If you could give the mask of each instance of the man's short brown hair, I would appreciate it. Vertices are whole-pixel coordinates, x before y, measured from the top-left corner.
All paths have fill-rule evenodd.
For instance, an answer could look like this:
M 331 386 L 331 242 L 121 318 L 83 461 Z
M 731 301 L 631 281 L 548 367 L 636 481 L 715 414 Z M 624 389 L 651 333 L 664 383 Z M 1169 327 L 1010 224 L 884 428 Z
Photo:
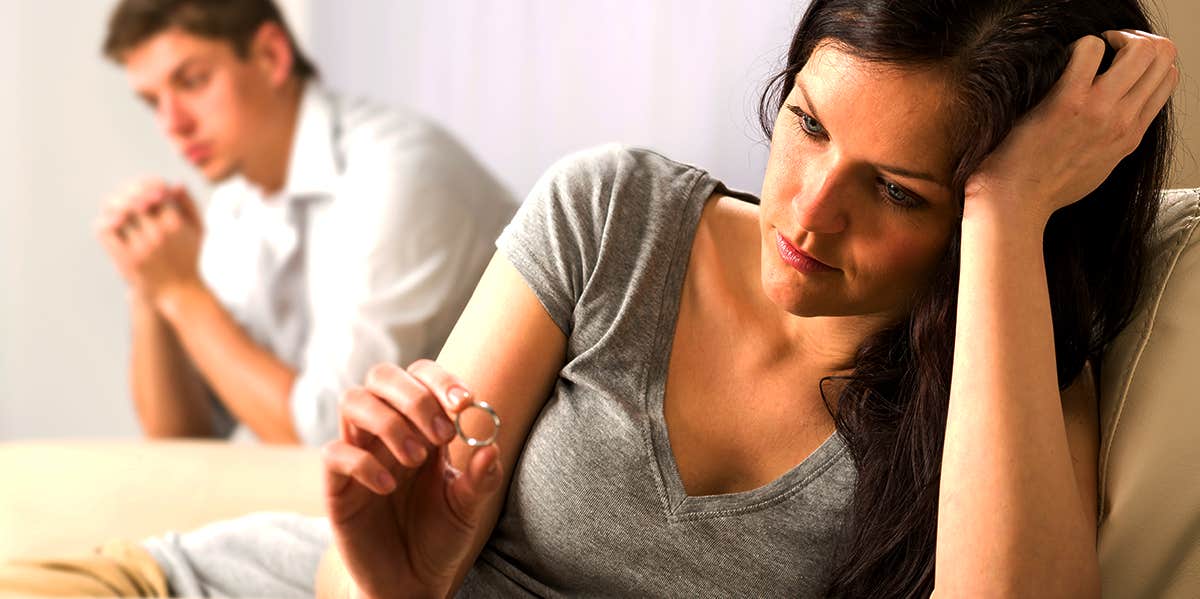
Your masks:
M 196 36 L 229 42 L 238 56 L 244 58 L 248 56 L 251 41 L 262 24 L 269 22 L 277 23 L 287 36 L 293 55 L 292 74 L 301 80 L 318 77 L 317 68 L 299 49 L 278 8 L 271 0 L 122 0 L 111 15 L 103 48 L 104 55 L 118 63 L 122 63 L 126 53 L 157 34 L 174 27 Z

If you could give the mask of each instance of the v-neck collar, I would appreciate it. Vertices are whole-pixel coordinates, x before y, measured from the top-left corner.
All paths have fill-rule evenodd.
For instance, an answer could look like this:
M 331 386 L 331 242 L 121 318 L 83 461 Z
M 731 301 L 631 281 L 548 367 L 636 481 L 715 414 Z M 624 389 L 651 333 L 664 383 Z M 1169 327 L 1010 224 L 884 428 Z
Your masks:
M 670 254 L 673 258 L 668 269 L 660 303 L 655 339 L 650 353 L 643 390 L 643 400 L 650 423 L 650 444 L 667 519 L 688 520 L 723 516 L 754 511 L 776 504 L 801 491 L 830 467 L 849 450 L 839 432 L 835 431 L 801 462 L 771 482 L 751 490 L 726 494 L 697 496 L 688 495 L 682 481 L 670 442 L 664 411 L 666 384 L 685 279 L 694 240 L 704 205 L 713 194 L 719 192 L 758 204 L 758 198 L 749 193 L 730 190 L 707 174 L 690 189 L 691 196 L 686 203 L 687 209 L 680 219 Z

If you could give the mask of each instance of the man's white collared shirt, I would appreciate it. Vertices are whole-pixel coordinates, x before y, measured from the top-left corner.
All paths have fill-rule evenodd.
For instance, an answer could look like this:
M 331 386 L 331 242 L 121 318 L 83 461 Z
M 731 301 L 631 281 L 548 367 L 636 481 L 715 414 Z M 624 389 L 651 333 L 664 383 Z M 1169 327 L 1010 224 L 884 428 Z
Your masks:
M 493 253 L 495 240 L 516 209 L 516 201 L 491 174 L 442 129 L 414 115 L 346 100 L 312 83 L 303 95 L 284 191 L 269 197 L 239 177 L 217 186 L 205 211 L 206 228 L 200 263 L 202 278 L 249 335 L 297 372 L 290 399 L 294 427 L 305 444 L 316 445 L 337 437 L 337 399 L 346 388 L 362 385 L 368 368 L 383 361 L 405 366 L 421 357 L 435 358 Z

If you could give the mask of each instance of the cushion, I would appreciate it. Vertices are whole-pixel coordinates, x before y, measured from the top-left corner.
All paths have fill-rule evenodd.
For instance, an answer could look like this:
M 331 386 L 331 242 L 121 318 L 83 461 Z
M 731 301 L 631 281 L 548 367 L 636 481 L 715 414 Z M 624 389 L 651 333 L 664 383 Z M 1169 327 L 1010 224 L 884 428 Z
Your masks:
M 1200 218 L 1200 189 L 1166 191 L 1151 255 L 1153 270 L 1147 282 L 1145 299 L 1134 319 L 1102 359 L 1100 399 L 1101 439 L 1099 474 L 1100 525 L 1098 545 L 1104 597 L 1200 598 L 1200 382 L 1195 369 L 1200 368 L 1200 234 L 1196 231 Z

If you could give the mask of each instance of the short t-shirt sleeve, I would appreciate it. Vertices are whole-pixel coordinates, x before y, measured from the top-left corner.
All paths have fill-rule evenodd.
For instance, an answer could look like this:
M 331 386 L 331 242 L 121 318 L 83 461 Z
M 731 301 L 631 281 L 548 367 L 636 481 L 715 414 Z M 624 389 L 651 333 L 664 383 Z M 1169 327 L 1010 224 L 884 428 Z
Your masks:
M 558 161 L 540 178 L 496 243 L 497 247 L 521 275 L 559 328 L 569 337 L 574 325 L 575 308 L 597 264 L 604 230 L 614 192 L 614 179 L 624 149 L 616 144 L 571 154 Z

